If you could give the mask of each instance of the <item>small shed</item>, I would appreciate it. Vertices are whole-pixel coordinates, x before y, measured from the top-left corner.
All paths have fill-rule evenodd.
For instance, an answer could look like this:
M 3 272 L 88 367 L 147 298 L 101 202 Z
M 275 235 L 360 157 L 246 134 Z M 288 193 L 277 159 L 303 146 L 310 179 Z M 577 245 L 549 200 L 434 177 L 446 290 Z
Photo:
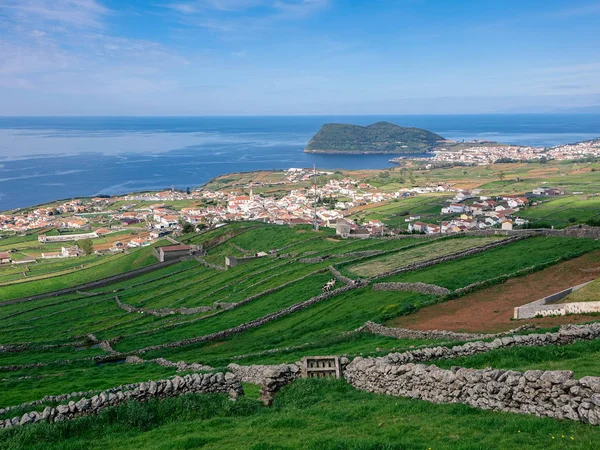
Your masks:
M 164 246 L 155 248 L 154 253 L 157 258 L 159 262 L 171 261 L 190 255 L 192 251 L 192 247 L 187 245 L 181 244 L 176 244 L 178 245 Z
M 8 252 L 0 252 L 0 264 L 7 264 L 12 262 L 10 255 Z

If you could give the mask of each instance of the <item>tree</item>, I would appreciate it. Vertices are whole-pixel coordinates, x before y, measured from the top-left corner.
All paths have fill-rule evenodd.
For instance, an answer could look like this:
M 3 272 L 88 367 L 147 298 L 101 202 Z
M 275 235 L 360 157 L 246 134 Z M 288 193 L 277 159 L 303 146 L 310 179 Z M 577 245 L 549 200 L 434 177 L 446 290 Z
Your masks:
M 85 255 L 89 255 L 93 253 L 93 243 L 91 239 L 85 239 L 81 240 L 78 240 L 76 243 L 79 248 L 83 251 Z
M 500 181 L 504 180 L 505 176 L 505 172 L 501 171 L 499 173 L 498 171 L 498 175 L 497 173 L 499 180 L 500 178 Z
M 186 190 L 186 194 L 189 195 L 191 194 L 191 190 L 190 187 L 187 187 Z
M 188 222 L 184 222 L 182 226 L 182 232 L 185 234 L 191 233 L 195 231 L 195 229 L 194 225 Z

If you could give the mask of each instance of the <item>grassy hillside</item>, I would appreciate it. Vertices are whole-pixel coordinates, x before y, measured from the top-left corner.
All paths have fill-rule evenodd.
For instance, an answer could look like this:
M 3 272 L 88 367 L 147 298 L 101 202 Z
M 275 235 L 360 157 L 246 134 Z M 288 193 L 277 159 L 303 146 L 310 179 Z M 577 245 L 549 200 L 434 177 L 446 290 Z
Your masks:
M 422 346 L 453 345 L 441 339 L 401 339 L 351 332 L 369 321 L 384 323 L 451 299 L 422 293 L 373 290 L 370 277 L 415 261 L 423 261 L 490 242 L 499 237 L 462 237 L 431 239 L 410 236 L 399 239 L 343 240 L 335 238 L 331 229 L 314 232 L 308 227 L 293 228 L 260 224 L 236 223 L 203 233 L 184 236 L 186 241 L 204 245 L 209 250 L 204 260 L 223 266 L 225 256 L 276 251 L 229 270 L 217 270 L 197 260 L 185 261 L 97 289 L 0 307 L 0 345 L 7 346 L 0 354 L 0 408 L 63 393 L 105 389 L 120 384 L 174 376 L 175 368 L 166 368 L 149 361 L 154 358 L 200 363 L 221 369 L 233 362 L 242 364 L 294 362 L 307 355 L 380 355 Z M 196 396 L 111 409 L 98 418 L 87 418 L 64 424 L 29 427 L 0 433 L 0 448 L 53 448 L 78 448 L 91 446 L 169 448 L 235 448 L 244 434 L 256 448 L 301 448 L 307 436 L 318 435 L 323 448 L 428 448 L 510 448 L 514 445 L 554 448 L 544 436 L 550 433 L 574 435 L 567 448 L 583 448 L 597 437 L 597 428 L 536 418 L 479 411 L 462 406 L 434 405 L 418 401 L 365 394 L 340 382 L 315 381 L 299 382 L 280 394 L 274 408 L 266 409 L 249 398 L 232 404 L 217 396 Z M 376 281 L 420 281 L 454 290 L 476 282 L 502 279 L 515 272 L 549 266 L 585 253 L 591 256 L 583 269 L 597 265 L 593 252 L 600 248 L 600 240 L 533 237 L 480 253 Z M 559 347 L 502 350 L 438 364 L 519 369 L 555 368 L 575 370 L 577 376 L 600 374 L 595 355 L 599 352 L 596 340 Z M 46 279 L 31 280 L 1 287 L 0 293 L 7 298 L 30 295 L 99 278 L 152 262 L 149 247 L 124 255 L 103 259 L 103 264 Z M 367 284 L 321 299 L 322 286 L 333 277 L 330 265 L 349 276 L 368 280 Z M 243 325 L 260 318 L 268 319 L 244 331 L 201 342 L 197 339 Z M 185 314 L 177 312 L 158 317 L 149 313 L 157 309 L 206 307 L 210 310 Z M 123 364 L 126 354 L 139 354 L 146 362 L 139 365 Z M 265 433 L 282 440 L 279 447 L 269 447 L 263 439 Z M 111 343 L 115 355 L 101 348 L 90 336 Z M 116 296 L 123 303 L 143 309 L 139 312 L 129 312 L 118 307 Z M 322 299 L 310 306 L 300 308 L 307 300 Z M 15 344 L 24 345 L 22 351 L 12 351 Z M 283 315 L 290 306 L 300 309 Z M 438 431 L 430 434 L 432 422 Z M 382 254 L 359 253 L 376 250 Z M 338 280 L 334 288 L 345 286 Z M 156 439 L 157 433 L 169 439 Z

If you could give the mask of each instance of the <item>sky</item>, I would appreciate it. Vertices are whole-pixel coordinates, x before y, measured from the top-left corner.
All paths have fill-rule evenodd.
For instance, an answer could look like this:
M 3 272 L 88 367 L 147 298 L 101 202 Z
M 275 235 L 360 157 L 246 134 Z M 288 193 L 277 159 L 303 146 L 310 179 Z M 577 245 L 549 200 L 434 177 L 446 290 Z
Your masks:
M 600 111 L 600 0 L 585 0 L 115 0 L 0 0 L 0 115 L 276 115 L 299 114 L 418 114 Z

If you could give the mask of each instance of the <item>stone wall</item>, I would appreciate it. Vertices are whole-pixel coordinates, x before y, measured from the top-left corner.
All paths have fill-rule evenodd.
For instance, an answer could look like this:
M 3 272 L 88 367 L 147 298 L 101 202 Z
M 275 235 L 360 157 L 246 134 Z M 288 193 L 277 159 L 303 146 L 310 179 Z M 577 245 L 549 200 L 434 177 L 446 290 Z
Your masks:
M 492 229 L 488 230 L 476 230 L 463 232 L 466 235 L 479 236 L 503 235 L 508 236 L 520 236 L 527 235 L 531 236 L 535 235 L 551 237 L 562 237 L 581 238 L 600 239 L 600 227 L 593 227 L 585 225 L 577 225 L 558 230 L 556 229 L 531 229 L 509 230 Z
M 339 281 L 346 285 L 354 285 L 356 281 L 352 279 L 341 274 L 335 267 L 329 265 L 329 269 L 333 276 Z
M 524 325 L 509 331 L 501 333 L 491 334 L 465 333 L 458 333 L 450 331 L 440 330 L 416 330 L 401 328 L 391 328 L 372 322 L 367 322 L 363 325 L 352 332 L 367 332 L 383 336 L 392 337 L 399 339 L 441 339 L 451 341 L 465 341 L 479 339 L 485 339 L 502 337 L 524 331 L 533 328 L 531 325 Z
M 414 364 L 390 365 L 381 360 L 357 358 L 346 367 L 345 379 L 358 389 L 375 393 L 420 399 L 436 403 L 463 403 L 483 409 L 512 412 L 579 421 L 596 425 L 600 425 L 600 377 L 584 377 L 579 380 L 573 380 L 571 371 L 548 371 L 530 370 L 524 373 L 506 370 L 455 368 L 449 370 L 441 369 L 433 365 Z
M 265 405 L 270 406 L 274 399 L 276 392 L 286 385 L 292 382 L 301 376 L 301 365 L 297 363 L 295 364 L 265 365 L 242 366 L 235 364 L 230 364 L 228 368 L 240 381 L 250 383 L 256 384 L 261 386 L 261 399 Z
M 257 384 L 262 386 L 266 383 L 271 383 L 271 380 L 275 380 L 279 388 L 290 383 L 301 375 L 301 367 L 297 364 L 262 365 L 243 366 L 232 363 L 226 367 L 231 372 L 242 382 Z
M 77 402 L 73 401 L 53 407 L 48 406 L 40 413 L 35 411 L 26 413 L 19 417 L 4 420 L 0 420 L 0 429 L 10 428 L 38 422 L 58 422 L 73 419 L 85 415 L 96 414 L 107 407 L 118 405 L 131 400 L 144 401 L 154 398 L 173 397 L 189 393 L 221 393 L 228 394 L 233 398 L 243 394 L 243 389 L 239 380 L 234 374 L 229 373 L 205 374 L 195 373 L 164 380 L 144 382 L 122 386 L 104 391 L 89 398 L 82 397 Z
M 377 283 L 373 285 L 372 289 L 376 291 L 393 291 L 416 292 L 431 295 L 442 296 L 450 294 L 450 290 L 446 288 L 435 285 L 418 282 L 413 283 L 393 282 L 387 283 Z
M 146 314 L 158 317 L 164 317 L 170 315 L 191 315 L 210 311 L 216 308 L 213 306 L 204 306 L 192 308 L 181 307 L 175 309 L 166 307 L 159 309 L 146 309 L 140 308 L 121 302 L 118 296 L 115 296 L 116 303 L 119 308 L 127 312 L 134 313 L 139 313 Z
M 226 267 L 215 264 L 210 263 L 200 257 L 197 257 L 196 260 L 206 267 L 209 268 L 213 268 L 211 269 L 222 271 L 227 270 L 227 268 Z
M 392 353 L 380 359 L 387 364 L 398 365 L 413 362 L 419 362 L 445 358 L 444 359 L 475 355 L 497 349 L 518 346 L 540 346 L 569 344 L 579 340 L 591 340 L 600 337 L 600 322 L 584 325 L 571 325 L 563 326 L 558 332 L 552 333 L 507 336 L 497 338 L 490 342 L 476 341 L 453 347 L 445 347 L 441 346 L 430 348 L 419 349 L 402 353 Z

